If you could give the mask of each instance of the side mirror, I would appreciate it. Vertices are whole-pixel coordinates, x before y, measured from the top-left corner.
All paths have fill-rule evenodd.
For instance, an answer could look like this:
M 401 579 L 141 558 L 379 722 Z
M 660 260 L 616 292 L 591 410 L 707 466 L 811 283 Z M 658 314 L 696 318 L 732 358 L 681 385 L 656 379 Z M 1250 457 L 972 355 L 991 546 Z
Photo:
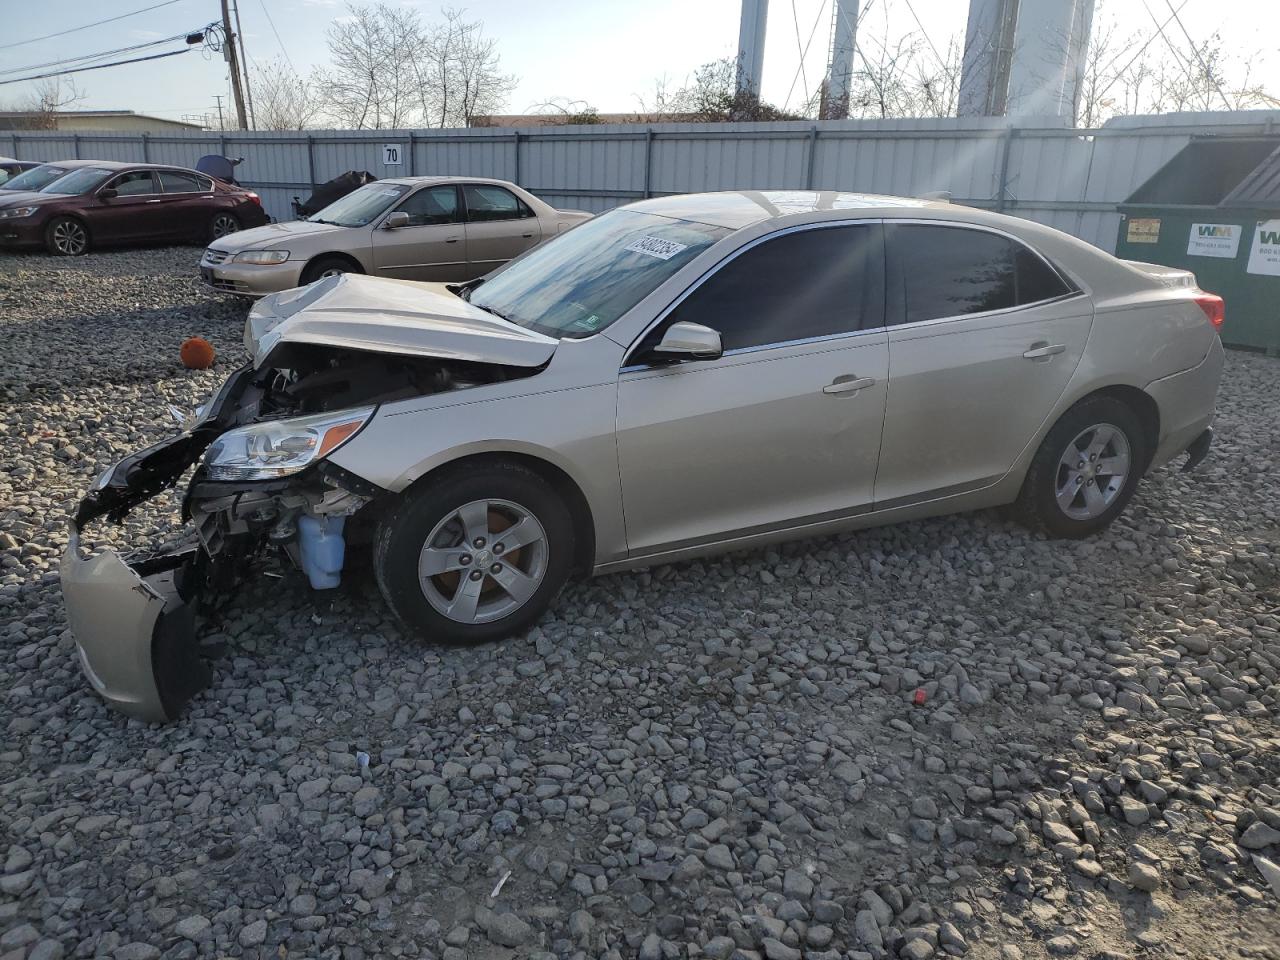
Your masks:
M 389 214 L 383 223 L 382 229 L 390 230 L 405 227 L 409 225 L 410 217 L 409 213 L 404 211 L 396 211 Z
M 653 348 L 653 352 L 661 357 L 674 360 L 714 360 L 722 356 L 723 352 L 721 335 L 717 330 L 698 324 L 684 321 L 674 323 L 666 330 L 660 342 Z
M 107 187 L 109 188 L 104 188 L 98 192 L 98 198 L 102 200 L 110 200 L 115 198 L 118 196 L 118 192 L 115 188 Z

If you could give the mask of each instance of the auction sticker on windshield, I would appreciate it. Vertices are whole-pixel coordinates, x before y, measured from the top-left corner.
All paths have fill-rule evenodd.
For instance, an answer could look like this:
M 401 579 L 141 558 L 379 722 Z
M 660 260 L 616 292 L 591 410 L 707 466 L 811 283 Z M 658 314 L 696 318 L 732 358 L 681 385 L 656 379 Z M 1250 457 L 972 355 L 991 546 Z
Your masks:
M 672 241 L 650 236 L 643 236 L 634 241 L 624 249 L 664 260 L 668 260 L 683 250 L 687 249 L 687 245 Z

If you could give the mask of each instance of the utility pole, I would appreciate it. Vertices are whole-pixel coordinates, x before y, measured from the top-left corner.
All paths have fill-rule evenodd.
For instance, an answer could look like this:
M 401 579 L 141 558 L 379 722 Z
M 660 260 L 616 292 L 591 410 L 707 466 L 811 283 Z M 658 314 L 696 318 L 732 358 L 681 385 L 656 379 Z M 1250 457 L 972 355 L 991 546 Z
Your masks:
M 224 58 L 228 63 L 238 122 L 238 129 L 249 129 L 241 83 L 239 60 L 236 51 L 236 34 L 232 29 L 228 0 L 221 0 L 222 23 L 225 39 L 223 48 Z
M 225 125 L 222 104 L 222 95 L 215 95 L 215 99 L 217 104 L 219 123 L 218 130 L 225 130 Z
M 249 68 L 249 60 L 245 51 L 242 28 L 239 13 L 237 0 L 231 0 L 239 46 L 240 63 L 243 76 L 244 91 L 247 100 L 249 117 L 251 127 L 256 129 L 256 119 L 252 97 Z

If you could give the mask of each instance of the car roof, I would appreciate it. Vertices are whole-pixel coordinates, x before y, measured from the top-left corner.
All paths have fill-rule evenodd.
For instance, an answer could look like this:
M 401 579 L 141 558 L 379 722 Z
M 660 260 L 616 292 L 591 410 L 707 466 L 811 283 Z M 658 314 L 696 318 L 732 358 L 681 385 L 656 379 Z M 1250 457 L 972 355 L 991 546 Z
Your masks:
M 158 170 L 179 170 L 196 173 L 201 172 L 178 164 L 164 164 L 86 159 L 48 161 L 49 165 L 71 168 L 86 167 L 95 167 L 111 171 L 143 169 Z M 208 173 L 200 175 L 208 177 Z
M 871 216 L 950 207 L 949 204 L 917 199 L 850 192 L 799 190 L 744 190 L 667 196 L 640 201 L 627 205 L 627 209 L 679 219 L 701 222 L 737 230 L 763 221 L 838 211 L 851 216 L 862 214 Z
M 392 184 L 414 186 L 426 184 L 458 182 L 477 183 L 486 183 L 507 186 L 514 186 L 510 181 L 494 178 L 450 175 L 440 175 L 436 176 L 423 176 L 386 178 L 375 181 L 377 183 Z

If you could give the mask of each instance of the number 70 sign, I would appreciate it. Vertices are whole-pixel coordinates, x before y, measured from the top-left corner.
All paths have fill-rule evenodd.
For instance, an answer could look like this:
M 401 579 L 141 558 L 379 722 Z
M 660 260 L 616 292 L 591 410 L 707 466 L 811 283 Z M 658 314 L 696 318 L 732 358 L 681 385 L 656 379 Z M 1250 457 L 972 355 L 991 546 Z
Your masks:
M 383 144 L 383 164 L 388 166 L 395 165 L 402 165 L 402 146 L 399 144 Z

